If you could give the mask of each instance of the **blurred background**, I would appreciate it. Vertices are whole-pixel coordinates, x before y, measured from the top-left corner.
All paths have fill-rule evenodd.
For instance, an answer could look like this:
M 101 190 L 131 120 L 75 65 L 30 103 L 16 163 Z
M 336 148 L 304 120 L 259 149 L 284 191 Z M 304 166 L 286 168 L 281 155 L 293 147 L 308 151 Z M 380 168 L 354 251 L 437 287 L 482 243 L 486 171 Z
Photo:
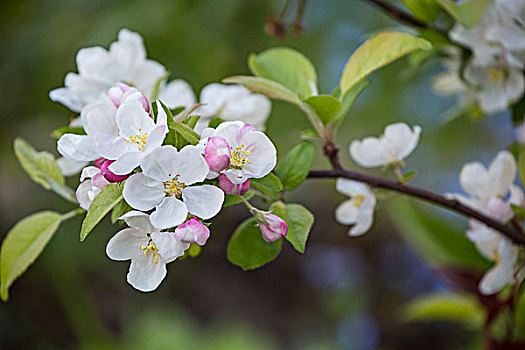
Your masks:
M 212 236 L 198 258 L 188 258 L 169 265 L 167 277 L 155 293 L 141 294 L 126 283 L 128 263 L 111 261 L 105 254 L 105 244 L 118 229 L 106 220 L 81 244 L 78 238 L 80 217 L 62 226 L 36 263 L 12 286 L 9 301 L 0 306 L 0 349 L 310 349 L 475 349 L 479 335 L 474 329 L 441 322 L 406 323 L 401 310 L 403 304 L 417 297 L 450 288 L 435 275 L 435 268 L 449 258 L 433 254 L 436 246 L 419 238 L 427 232 L 460 237 L 468 225 L 465 219 L 393 196 L 379 207 L 372 231 L 359 239 L 346 236 L 348 228 L 335 223 L 334 210 L 345 198 L 334 191 L 335 183 L 329 180 L 311 180 L 287 195 L 289 200 L 302 203 L 317 216 L 303 257 L 286 244 L 277 260 L 256 271 L 244 272 L 226 261 L 226 246 L 233 229 L 249 215 L 243 206 L 228 207 L 213 223 Z M 110 0 L 3 0 L 0 6 L 0 114 L 0 234 L 2 238 L 18 220 L 34 212 L 51 208 L 64 212 L 71 209 L 69 204 L 33 183 L 18 164 L 11 145 L 16 136 L 22 136 L 38 149 L 56 153 L 56 141 L 49 136 L 53 130 L 65 124 L 74 114 L 48 99 L 49 90 L 63 85 L 65 73 L 76 70 L 75 55 L 80 48 L 97 45 L 108 47 L 122 26 L 138 32 L 144 37 L 149 57 L 165 65 L 173 77 L 188 80 L 197 94 L 204 85 L 231 75 L 248 73 L 246 62 L 248 54 L 284 44 L 304 52 L 317 66 L 321 92 L 332 92 L 348 56 L 372 33 L 398 25 L 365 2 L 356 0 L 307 1 L 303 23 L 306 33 L 300 38 L 289 35 L 281 41 L 264 34 L 265 18 L 282 10 L 282 0 Z M 443 113 L 456 102 L 432 94 L 429 80 L 442 69 L 436 61 L 410 70 L 407 58 L 388 66 L 372 76 L 372 83 L 350 112 L 337 138 L 345 165 L 352 166 L 347 149 L 350 140 L 380 133 L 386 124 L 400 120 L 423 126 L 421 145 L 407 161 L 407 170 L 418 170 L 414 183 L 442 193 L 460 191 L 457 176 L 462 163 L 473 160 L 487 162 L 514 140 L 509 115 L 498 115 L 476 123 L 462 119 L 447 123 Z M 301 130 L 307 127 L 307 120 L 295 107 L 276 101 L 266 129 L 282 156 L 300 140 Z M 319 153 L 314 167 L 321 168 L 329 166 Z

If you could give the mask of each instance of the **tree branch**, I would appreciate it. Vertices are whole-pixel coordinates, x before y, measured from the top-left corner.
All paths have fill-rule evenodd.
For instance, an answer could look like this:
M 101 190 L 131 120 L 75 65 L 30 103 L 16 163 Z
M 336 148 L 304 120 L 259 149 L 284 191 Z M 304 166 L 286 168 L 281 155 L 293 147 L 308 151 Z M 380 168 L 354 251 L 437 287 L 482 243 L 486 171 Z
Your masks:
M 313 170 L 309 172 L 308 178 L 345 178 L 369 184 L 374 187 L 386 189 L 409 195 L 434 204 L 468 217 L 475 219 L 483 223 L 500 232 L 516 244 L 525 245 L 525 236 L 522 231 L 510 225 L 507 225 L 488 216 L 470 207 L 463 204 L 455 199 L 450 199 L 438 194 L 416 187 L 399 183 L 391 180 L 380 178 L 365 174 L 355 172 L 341 168 L 335 168 L 332 170 Z

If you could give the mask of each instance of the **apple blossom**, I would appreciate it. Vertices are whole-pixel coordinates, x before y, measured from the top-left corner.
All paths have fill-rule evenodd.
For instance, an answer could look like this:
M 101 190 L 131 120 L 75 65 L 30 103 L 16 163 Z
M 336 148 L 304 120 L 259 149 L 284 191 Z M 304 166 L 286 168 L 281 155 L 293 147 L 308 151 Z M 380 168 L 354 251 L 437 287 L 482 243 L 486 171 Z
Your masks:
M 336 219 L 339 223 L 346 225 L 354 225 L 347 233 L 351 236 L 358 236 L 367 232 L 370 228 L 373 222 L 373 216 L 376 203 L 376 197 L 370 190 L 369 186 L 363 183 L 351 180 L 340 178 L 338 178 L 336 184 L 336 190 L 341 193 L 350 196 L 350 200 L 345 201 L 338 206 L 335 213 Z
M 106 185 L 108 185 L 110 182 L 104 178 L 99 168 L 92 166 L 88 166 L 82 170 L 80 180 L 81 182 L 76 191 L 76 196 L 81 208 L 85 209 L 86 211 L 90 208 L 91 204 L 94 199 Z
M 185 81 L 180 79 L 176 79 L 161 87 L 159 91 L 158 99 L 162 101 L 168 108 L 173 109 L 179 107 L 183 107 L 188 108 L 196 104 L 196 98 L 192 89 L 190 85 Z
M 266 242 L 273 242 L 277 240 L 286 236 L 288 231 L 288 225 L 283 219 L 276 215 L 269 213 L 264 213 L 263 216 L 264 221 L 259 221 L 259 227 L 261 231 L 262 237 Z
M 200 95 L 200 103 L 205 104 L 198 108 L 196 112 L 201 118 L 195 128 L 197 132 L 202 131 L 207 126 L 210 119 L 217 117 L 227 121 L 233 121 L 238 120 L 253 125 L 257 130 L 264 131 L 265 123 L 271 111 L 271 102 L 264 96 L 254 93 L 242 86 L 238 85 L 225 85 L 216 83 L 212 83 L 204 87 Z
M 219 179 L 219 185 L 220 187 L 226 194 L 231 195 L 244 195 L 250 188 L 250 180 L 248 179 L 244 182 L 239 184 L 231 182 L 228 177 L 224 174 L 220 174 Z
M 362 140 L 354 140 L 350 145 L 350 154 L 355 162 L 364 167 L 370 167 L 387 166 L 400 163 L 405 158 L 412 153 L 418 143 L 421 130 L 420 126 L 415 126 L 412 130 L 406 123 L 396 123 L 388 125 L 385 129 L 383 134 L 379 138 L 375 137 L 368 137 Z
M 188 212 L 203 219 L 208 219 L 214 216 L 220 211 L 224 198 L 224 193 L 217 187 L 209 185 L 190 186 L 196 183 L 204 181 L 209 171 L 208 165 L 197 148 L 189 145 L 178 151 L 174 146 L 163 146 L 154 150 L 145 156 L 141 162 L 142 173 L 133 174 L 125 183 L 123 191 L 124 198 L 129 205 L 136 209 L 146 211 L 155 208 L 151 216 L 151 221 L 154 226 L 163 229 L 177 226 L 186 220 Z
M 167 131 L 167 126 L 166 115 L 161 108 L 157 117 L 157 123 L 155 123 L 148 113 L 144 109 L 142 104 L 134 99 L 121 105 L 116 112 L 116 122 L 118 129 L 118 134 L 114 135 L 98 133 L 94 138 L 94 147 L 98 154 L 107 159 L 116 161 L 109 166 L 109 170 L 118 175 L 124 175 L 129 173 L 135 169 L 146 155 L 162 145 Z
M 134 88 L 122 83 L 117 83 L 115 87 L 110 88 L 107 94 L 109 98 L 115 106 L 117 108 L 128 100 L 136 100 L 140 102 L 147 113 L 151 112 L 150 111 L 150 107 L 148 99 L 144 95 L 140 90 Z
M 88 162 L 84 161 L 79 161 L 62 157 L 59 157 L 56 161 L 63 175 L 67 177 L 67 176 L 71 176 L 76 175 L 82 171 L 88 164 Z
M 210 235 L 210 230 L 198 219 L 192 216 L 192 218 L 176 227 L 174 232 L 174 236 L 181 241 L 187 243 L 195 243 L 203 246 L 206 242 Z
M 146 292 L 155 290 L 166 276 L 166 265 L 184 254 L 184 251 L 189 248 L 189 244 L 180 241 L 173 232 L 161 232 L 157 227 L 153 226 L 149 215 L 138 211 L 131 211 L 121 217 L 130 227 L 120 231 L 113 236 L 107 244 L 106 253 L 111 259 L 120 261 L 127 260 L 131 260 L 129 271 L 127 277 L 127 281 L 135 288 L 141 291 Z
M 257 130 L 249 124 L 245 124 L 240 121 L 221 123 L 216 129 L 206 128 L 202 133 L 200 142 L 198 146 L 201 150 L 206 160 L 210 161 L 211 165 L 210 168 L 216 169 L 210 171 L 208 178 L 214 178 L 218 176 L 219 172 L 225 174 L 232 183 L 237 184 L 244 184 L 248 178 L 261 178 L 267 175 L 276 165 L 277 159 L 275 146 L 265 134 Z M 226 154 L 229 158 L 229 163 L 226 167 L 227 162 L 219 162 L 217 157 L 222 157 Z M 224 142 L 218 140 L 217 137 L 223 139 L 228 144 L 230 152 L 228 156 Z M 207 146 L 211 139 L 212 146 Z
M 110 171 L 109 168 L 110 165 L 116 161 L 110 160 L 105 160 L 100 167 L 100 171 L 106 180 L 112 183 L 119 182 L 121 182 L 128 178 L 131 174 L 121 175 L 117 175 Z

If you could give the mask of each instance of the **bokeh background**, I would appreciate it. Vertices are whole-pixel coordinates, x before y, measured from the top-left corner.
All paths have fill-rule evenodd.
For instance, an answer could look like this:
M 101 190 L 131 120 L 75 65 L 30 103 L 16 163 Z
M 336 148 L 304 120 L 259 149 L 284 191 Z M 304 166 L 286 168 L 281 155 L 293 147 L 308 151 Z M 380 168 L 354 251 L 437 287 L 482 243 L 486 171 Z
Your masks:
M 277 260 L 256 271 L 244 272 L 226 261 L 226 245 L 231 232 L 248 214 L 243 206 L 230 207 L 214 220 L 211 238 L 198 258 L 190 258 L 168 265 L 168 276 L 155 293 L 139 293 L 126 283 L 127 263 L 111 261 L 105 254 L 105 244 L 118 229 L 105 220 L 83 244 L 78 241 L 80 217 L 62 226 L 36 263 L 11 287 L 10 300 L 0 306 L 0 349 L 310 349 L 475 349 L 478 332 L 446 323 L 405 323 L 400 308 L 412 298 L 450 288 L 434 274 L 435 260 L 430 253 L 402 238 L 418 236 L 420 230 L 443 230 L 444 223 L 460 234 L 466 227 L 466 220 L 419 204 L 414 207 L 394 196 L 380 205 L 372 231 L 360 238 L 347 237 L 347 228 L 334 222 L 334 208 L 345 198 L 334 191 L 334 181 L 307 181 L 287 196 L 289 200 L 303 203 L 317 216 L 303 257 L 286 244 Z M 0 234 L 1 238 L 18 220 L 31 213 L 50 208 L 65 212 L 72 208 L 65 202 L 31 182 L 17 162 L 11 145 L 16 136 L 21 136 L 38 148 L 56 153 L 56 142 L 48 135 L 74 115 L 70 111 L 48 99 L 49 89 L 62 86 L 65 73 L 76 70 L 74 58 L 79 48 L 97 45 L 108 47 L 123 26 L 143 34 L 150 57 L 168 66 L 172 78 L 183 78 L 192 84 L 196 93 L 205 85 L 231 75 L 248 73 L 246 58 L 250 53 L 285 44 L 301 51 L 313 61 L 318 70 L 321 92 L 331 92 L 348 57 L 369 35 L 384 28 L 395 29 L 397 24 L 364 2 L 356 0 L 308 0 L 304 18 L 305 36 L 278 40 L 263 33 L 266 16 L 281 11 L 282 0 L 45 0 L 3 0 L 0 6 Z M 459 191 L 457 176 L 462 164 L 475 158 L 486 162 L 514 140 L 508 114 L 474 122 L 462 119 L 447 123 L 443 113 L 455 102 L 432 94 L 430 80 L 441 69 L 436 61 L 412 70 L 405 58 L 372 75 L 372 84 L 359 99 L 341 129 L 337 139 L 345 165 L 353 166 L 346 151 L 350 140 L 380 133 L 385 125 L 398 120 L 423 126 L 421 145 L 408 160 L 406 169 L 419 171 L 413 182 L 439 192 Z M 276 101 L 266 129 L 282 156 L 300 140 L 301 130 L 307 127 L 307 120 L 296 108 Z M 438 216 L 431 224 L 413 226 L 414 214 Z M 329 166 L 319 153 L 314 165 L 319 168 Z

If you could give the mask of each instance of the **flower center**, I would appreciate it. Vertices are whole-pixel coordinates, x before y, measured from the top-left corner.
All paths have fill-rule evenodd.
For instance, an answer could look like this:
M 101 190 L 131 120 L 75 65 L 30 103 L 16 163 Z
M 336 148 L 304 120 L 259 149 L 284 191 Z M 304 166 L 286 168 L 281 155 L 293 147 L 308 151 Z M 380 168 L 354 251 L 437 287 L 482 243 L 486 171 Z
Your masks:
M 501 84 L 503 82 L 504 76 L 504 72 L 502 69 L 494 68 L 490 68 L 487 73 L 489 79 L 493 82 L 497 84 Z
M 154 259 L 154 263 L 156 264 L 158 263 L 158 259 L 160 254 L 158 249 L 156 245 L 153 241 L 150 240 L 148 244 L 149 245 L 142 245 L 141 248 L 144 252 L 145 255 L 151 255 Z
M 186 188 L 186 186 L 184 182 L 177 181 L 181 174 L 178 174 L 170 180 L 163 182 L 164 188 L 164 193 L 169 197 L 173 195 L 177 196 L 175 197 L 180 197 L 182 194 L 182 189 Z M 168 175 L 171 177 L 171 174 Z
M 365 199 L 365 196 L 363 195 L 355 195 L 357 196 L 353 196 L 351 200 L 352 200 L 352 204 L 357 208 L 360 208 Z
M 248 160 L 248 156 L 252 153 L 249 151 L 244 150 L 245 145 L 241 143 L 241 145 L 237 147 L 234 149 L 230 146 L 231 151 L 230 162 L 230 166 L 237 169 L 241 169 L 243 165 L 247 163 L 249 164 L 251 160 Z
M 148 133 L 141 134 L 142 129 L 140 128 L 138 129 L 139 133 L 139 134 L 133 136 L 129 136 L 127 140 L 125 141 L 128 143 L 132 143 L 137 145 L 140 151 L 144 151 L 146 146 L 147 141 Z

